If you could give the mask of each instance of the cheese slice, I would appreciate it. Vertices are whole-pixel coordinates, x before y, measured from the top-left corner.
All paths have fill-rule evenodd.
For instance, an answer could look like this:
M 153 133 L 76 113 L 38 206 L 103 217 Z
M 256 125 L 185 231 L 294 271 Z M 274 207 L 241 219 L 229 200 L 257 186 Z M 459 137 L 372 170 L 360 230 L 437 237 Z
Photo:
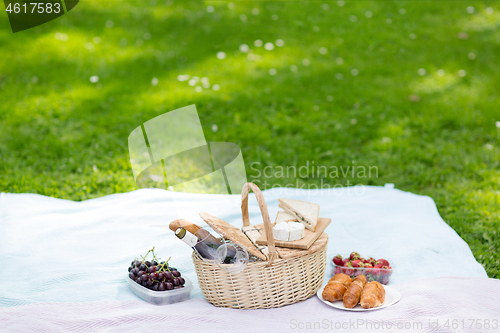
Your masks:
M 305 237 L 305 228 L 303 224 L 298 222 L 277 222 L 273 228 L 273 235 L 276 240 L 281 241 L 294 241 L 299 240 Z

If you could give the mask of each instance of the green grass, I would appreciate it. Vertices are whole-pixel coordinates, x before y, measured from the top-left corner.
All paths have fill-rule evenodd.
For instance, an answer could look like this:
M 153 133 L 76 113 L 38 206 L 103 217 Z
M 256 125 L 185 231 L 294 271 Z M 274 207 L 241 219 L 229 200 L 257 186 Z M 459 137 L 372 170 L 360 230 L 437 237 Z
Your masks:
M 140 124 L 162 113 L 196 103 L 207 140 L 235 142 L 242 148 L 249 178 L 264 187 L 264 179 L 254 177 L 267 166 L 299 166 L 311 163 L 328 166 L 377 166 L 377 177 L 343 177 L 322 179 L 329 184 L 359 184 L 381 185 L 390 181 L 400 189 L 430 196 L 435 200 L 442 216 L 470 246 L 477 260 L 484 265 L 490 277 L 500 278 L 500 241 L 497 231 L 500 226 L 500 130 L 496 124 L 500 119 L 500 71 L 498 64 L 500 53 L 500 6 L 498 2 L 452 1 L 351 1 L 340 7 L 336 1 L 257 2 L 233 1 L 233 9 L 226 1 L 212 2 L 189 1 L 163 2 L 82 1 L 69 14 L 39 27 L 15 34 L 11 33 L 6 15 L 0 15 L 0 184 L 0 191 L 37 193 L 67 199 L 82 200 L 135 189 L 127 148 L 127 135 Z M 209 78 L 211 84 L 220 84 L 221 90 L 204 89 L 201 93 L 176 77 L 181 74 Z M 282 39 L 286 44 L 271 51 L 252 45 L 259 39 L 266 43 Z M 320 178 L 311 175 L 298 178 L 299 184 L 319 184 Z M 267 183 L 285 185 L 297 179 L 273 177 Z M 254 60 L 238 50 L 241 44 L 250 45 Z M 221 50 L 228 55 L 222 61 L 215 56 Z M 99 75 L 99 83 L 91 83 L 89 77 Z M 160 81 L 156 87 L 151 84 L 154 76 Z M 207 6 L 214 6 L 214 13 L 207 12 Z M 269 75 L 270 68 L 276 69 L 277 75 Z M 472 15 L 465 9 L 474 6 Z

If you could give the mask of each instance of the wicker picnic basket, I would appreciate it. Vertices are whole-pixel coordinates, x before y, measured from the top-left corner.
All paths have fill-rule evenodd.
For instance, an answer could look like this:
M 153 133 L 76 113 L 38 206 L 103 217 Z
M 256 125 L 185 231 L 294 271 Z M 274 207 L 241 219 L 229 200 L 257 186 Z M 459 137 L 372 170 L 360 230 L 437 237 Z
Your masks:
M 248 195 L 251 188 L 254 192 L 260 208 L 266 230 L 266 235 L 272 235 L 267 239 L 270 260 L 266 261 L 249 262 L 246 268 L 238 273 L 230 273 L 221 269 L 216 264 L 205 262 L 195 251 L 192 256 L 201 289 L 207 301 L 216 306 L 243 309 L 275 308 L 306 300 L 315 294 L 322 284 L 326 266 L 326 255 L 327 243 L 316 251 L 302 256 L 286 259 L 279 258 L 275 249 L 272 227 L 267 207 L 260 189 L 254 183 L 247 183 L 243 186 L 242 195 L 242 213 L 244 226 L 250 226 L 248 211 Z

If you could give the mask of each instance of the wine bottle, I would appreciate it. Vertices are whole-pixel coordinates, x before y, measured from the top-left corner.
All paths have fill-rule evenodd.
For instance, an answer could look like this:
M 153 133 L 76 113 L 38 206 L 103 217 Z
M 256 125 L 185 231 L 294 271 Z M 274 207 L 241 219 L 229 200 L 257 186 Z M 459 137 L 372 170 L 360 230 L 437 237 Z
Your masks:
M 216 254 L 217 250 L 223 243 L 222 241 L 216 238 L 212 235 L 206 229 L 200 228 L 197 230 L 196 235 L 188 231 L 183 227 L 178 227 L 175 232 L 175 235 L 189 246 L 196 250 L 204 259 L 212 260 L 216 260 L 220 259 Z M 233 258 L 235 255 L 234 251 L 229 249 L 226 254 L 226 258 Z

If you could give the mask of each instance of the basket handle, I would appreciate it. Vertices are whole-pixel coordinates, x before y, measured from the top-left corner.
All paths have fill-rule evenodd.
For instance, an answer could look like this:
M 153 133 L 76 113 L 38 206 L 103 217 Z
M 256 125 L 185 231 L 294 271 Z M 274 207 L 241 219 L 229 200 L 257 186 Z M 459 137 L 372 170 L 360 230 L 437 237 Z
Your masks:
M 241 207 L 242 211 L 243 223 L 244 226 L 248 226 L 250 225 L 248 209 L 248 195 L 251 188 L 259 204 L 259 207 L 263 218 L 264 224 L 267 240 L 270 257 L 269 258 L 269 262 L 267 266 L 268 267 L 272 264 L 274 260 L 278 255 L 275 248 L 275 241 L 273 235 L 272 225 L 270 219 L 266 203 L 264 199 L 263 195 L 258 186 L 251 182 L 247 182 L 243 187 L 242 192 L 242 202 Z

